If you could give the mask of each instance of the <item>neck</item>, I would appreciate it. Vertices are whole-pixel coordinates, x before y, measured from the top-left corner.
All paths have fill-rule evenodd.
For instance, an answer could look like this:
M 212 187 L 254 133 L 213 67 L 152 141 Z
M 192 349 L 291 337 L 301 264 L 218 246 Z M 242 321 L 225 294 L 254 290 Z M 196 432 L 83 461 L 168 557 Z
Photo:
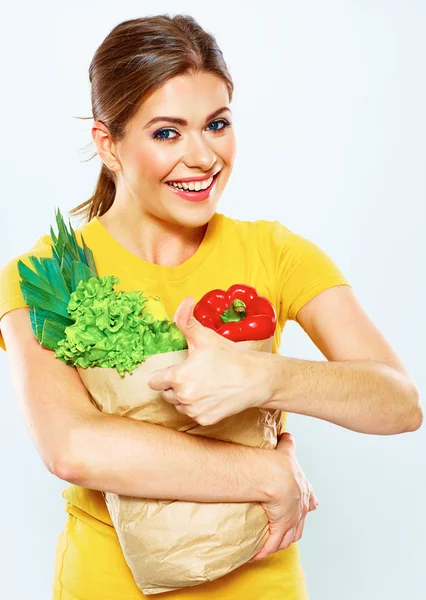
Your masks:
M 208 224 L 197 227 L 186 227 L 180 224 L 172 223 L 163 220 L 150 213 L 145 212 L 136 216 L 130 210 L 123 211 L 115 202 L 108 211 L 98 218 L 101 223 L 120 244 L 137 256 L 156 265 L 174 267 L 188 260 L 196 251 L 204 238 Z

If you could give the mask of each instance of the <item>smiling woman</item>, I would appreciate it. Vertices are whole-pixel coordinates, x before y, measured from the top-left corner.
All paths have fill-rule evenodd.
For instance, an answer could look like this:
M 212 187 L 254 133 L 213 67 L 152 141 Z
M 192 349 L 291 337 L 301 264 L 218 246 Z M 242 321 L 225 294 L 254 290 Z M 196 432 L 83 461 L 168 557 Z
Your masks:
M 172 19 L 165 17 L 137 19 L 123 23 L 110 34 L 96 52 L 89 70 L 92 87 L 93 120 L 92 136 L 103 163 L 95 193 L 89 200 L 72 210 L 70 214 L 84 213 L 89 221 L 95 214 L 110 233 L 140 257 L 159 265 L 176 264 L 185 260 L 195 251 L 206 232 L 206 225 L 216 211 L 217 203 L 231 174 L 235 155 L 235 135 L 232 127 L 230 103 L 233 95 L 233 84 L 221 52 L 212 36 L 202 30 L 191 18 L 178 15 Z M 126 42 L 127 53 L 115 46 L 116 38 Z M 114 70 L 115 86 L 108 85 L 109 75 Z M 106 60 L 110 63 L 107 73 L 101 69 Z M 157 43 L 159 39 L 167 40 L 163 45 Z
M 208 291 L 228 290 L 234 283 L 251 286 L 274 306 L 277 315 L 272 352 L 244 355 L 230 344 L 195 348 L 179 375 L 156 383 L 170 399 L 177 397 L 182 411 L 193 402 L 193 416 L 210 404 L 230 413 L 250 392 L 256 401 L 280 410 L 315 416 L 357 431 L 391 433 L 416 429 L 421 422 L 417 391 L 397 356 L 359 308 L 349 282 L 331 258 L 317 246 L 277 221 L 232 219 L 217 211 L 218 202 L 231 174 L 237 149 L 230 110 L 234 85 L 215 39 L 191 17 L 163 15 L 129 20 L 116 26 L 97 49 L 88 70 L 92 87 L 92 135 L 102 166 L 93 196 L 69 213 L 84 215 L 87 222 L 75 231 L 80 245 L 83 238 L 92 251 L 99 277 L 113 273 L 120 281 L 117 290 L 139 290 L 162 299 L 168 314 L 173 316 L 187 295 L 200 300 Z M 68 522 L 57 543 L 52 600 L 116 600 L 144 598 L 124 558 L 102 491 L 135 497 L 204 502 L 259 502 L 265 510 L 270 535 L 253 562 L 230 568 L 228 575 L 156 596 L 176 600 L 223 598 L 239 600 L 308 599 L 297 543 L 302 535 L 307 513 L 317 508 L 316 496 L 297 462 L 291 435 L 284 434 L 273 451 L 214 440 L 145 422 L 102 413 L 95 409 L 76 369 L 57 360 L 33 338 L 26 302 L 21 293 L 17 264 L 19 257 L 29 266 L 30 256 L 51 257 L 52 237 L 44 234 L 28 252 L 9 261 L 0 272 L 0 346 L 9 353 L 11 371 L 29 431 L 47 469 L 71 484 L 63 491 Z M 332 363 L 297 360 L 279 356 L 281 334 L 287 320 L 296 320 Z M 187 310 L 185 318 L 177 316 L 189 339 L 204 335 Z M 188 535 L 173 522 L 184 546 Z M 230 523 L 222 524 L 227 531 L 235 531 Z M 194 560 L 203 564 L 203 557 L 194 554 Z
M 251 285 L 278 308 L 281 304 L 275 277 L 280 249 L 274 241 L 271 221 L 240 221 L 216 212 L 217 204 L 231 174 L 236 150 L 230 105 L 233 92 L 232 80 L 216 40 L 188 15 L 137 18 L 117 25 L 97 49 L 89 68 L 92 91 L 92 135 L 102 166 L 93 196 L 69 213 L 83 214 L 87 222 L 75 231 L 80 244 L 83 236 L 93 253 L 99 276 L 115 273 L 120 281 L 117 290 L 141 289 L 148 295 L 161 297 L 169 315 L 174 315 L 185 296 L 200 298 L 212 288 L 227 289 L 236 282 Z M 316 508 L 317 500 L 297 462 L 291 437 L 283 436 L 275 451 L 190 435 L 163 427 L 96 411 L 75 369 L 56 360 L 32 338 L 26 303 L 22 296 L 16 266 L 19 257 L 29 266 L 29 256 L 48 257 L 52 251 L 52 238 L 45 234 L 29 252 L 11 260 L 0 272 L 1 347 L 7 348 L 26 421 L 48 470 L 71 484 L 63 492 L 68 515 L 66 525 L 58 540 L 53 585 L 53 600 L 144 598 L 127 564 L 102 493 L 107 491 L 128 496 L 201 502 L 261 502 L 270 524 L 269 546 L 260 562 L 230 568 L 227 575 L 167 593 L 167 599 L 227 597 L 248 600 L 284 597 L 308 598 L 296 542 L 301 538 L 306 513 Z M 347 283 L 332 262 L 325 259 L 316 271 L 327 285 Z M 276 328 L 272 352 L 277 353 L 282 329 Z M 230 373 L 241 371 L 236 363 L 227 365 Z M 252 391 L 264 385 L 256 379 Z M 221 353 L 214 361 L 227 360 Z M 286 293 L 300 294 L 296 287 Z M 289 231 L 282 227 L 285 239 Z M 240 379 L 247 386 L 247 378 Z
M 99 155 L 105 163 L 99 184 L 101 188 L 110 182 L 110 173 L 114 178 L 114 189 L 106 188 L 115 195 L 111 207 L 108 198 L 99 197 L 99 219 L 115 238 L 121 240 L 140 257 L 160 265 L 183 262 L 188 256 L 188 250 L 195 251 L 205 233 L 206 224 L 214 215 L 219 198 L 230 176 L 235 156 L 235 136 L 229 119 L 217 117 L 222 114 L 231 115 L 229 87 L 223 79 L 214 73 L 195 70 L 190 74 L 175 75 L 149 93 L 126 125 L 124 138 L 113 136 L 101 119 L 96 119 L 92 131 Z M 104 170 L 106 163 L 110 166 L 108 175 Z M 93 209 L 97 195 L 91 204 Z

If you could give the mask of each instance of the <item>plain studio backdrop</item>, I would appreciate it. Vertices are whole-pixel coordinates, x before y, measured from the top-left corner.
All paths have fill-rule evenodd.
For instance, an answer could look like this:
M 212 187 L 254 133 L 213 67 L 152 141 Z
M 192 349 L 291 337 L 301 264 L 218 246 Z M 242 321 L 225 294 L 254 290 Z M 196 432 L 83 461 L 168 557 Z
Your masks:
M 237 138 L 237 156 L 233 173 L 216 210 L 235 218 L 276 220 L 321 246 L 341 268 L 368 314 L 387 338 L 414 377 L 423 399 L 426 390 L 424 301 L 425 295 L 425 93 L 426 9 L 421 0 L 350 0 L 234 2 L 164 1 L 83 1 L 68 3 L 45 2 L 9 4 L 2 12 L 1 60 L 2 106 L 0 264 L 26 251 L 54 224 L 54 206 L 65 214 L 92 194 L 101 164 L 98 156 L 85 163 L 95 150 L 90 133 L 92 121 L 80 121 L 73 117 L 91 115 L 88 67 L 95 50 L 114 26 L 127 19 L 158 14 L 188 13 L 217 38 L 235 82 L 235 95 L 232 107 Z M 426 461 L 425 426 L 413 433 L 385 436 L 359 434 L 321 420 L 289 414 L 288 429 L 295 435 L 298 458 L 318 497 L 319 509 L 308 515 L 300 547 L 311 600 L 422 600 L 426 589 L 424 540 L 426 525 L 424 509 Z M 55 545 L 66 519 L 61 492 L 68 484 L 47 472 L 27 432 L 12 390 L 7 354 L 0 353 L 2 390 L 1 449 L 1 530 L 2 598 L 42 600 L 50 599 Z M 311 360 L 326 360 L 295 322 L 286 323 L 280 354 Z M 73 217 L 72 224 L 77 228 L 81 218 Z

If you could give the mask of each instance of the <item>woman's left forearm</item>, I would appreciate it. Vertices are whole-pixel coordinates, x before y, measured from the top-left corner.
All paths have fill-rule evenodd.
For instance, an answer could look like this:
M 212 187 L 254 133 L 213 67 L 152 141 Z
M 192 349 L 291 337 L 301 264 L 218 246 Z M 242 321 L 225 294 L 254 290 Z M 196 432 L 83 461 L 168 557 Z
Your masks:
M 264 362 L 262 366 L 263 376 L 268 392 L 261 408 L 276 409 L 316 417 L 358 432 L 374 434 L 392 434 L 413 431 L 419 428 L 422 422 L 422 412 L 419 402 L 419 393 L 414 383 L 406 376 L 388 365 L 369 360 L 333 361 L 313 361 L 291 358 L 275 354 L 266 353 L 261 357 Z

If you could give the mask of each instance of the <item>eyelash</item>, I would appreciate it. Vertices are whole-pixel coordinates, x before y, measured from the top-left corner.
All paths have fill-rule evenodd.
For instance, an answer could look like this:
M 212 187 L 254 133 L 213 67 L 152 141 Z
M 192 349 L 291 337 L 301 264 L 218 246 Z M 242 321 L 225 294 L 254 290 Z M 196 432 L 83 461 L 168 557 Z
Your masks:
M 168 131 L 172 131 L 177 133 L 175 129 L 169 128 L 163 128 L 156 131 L 151 137 L 157 141 L 164 142 L 172 141 L 177 139 L 177 137 L 169 138 L 162 138 L 158 136 L 163 132 Z M 221 122 L 224 125 L 220 129 L 212 130 L 215 133 L 222 132 L 230 126 L 231 122 L 225 119 L 216 119 L 209 124 L 209 126 L 215 123 Z

